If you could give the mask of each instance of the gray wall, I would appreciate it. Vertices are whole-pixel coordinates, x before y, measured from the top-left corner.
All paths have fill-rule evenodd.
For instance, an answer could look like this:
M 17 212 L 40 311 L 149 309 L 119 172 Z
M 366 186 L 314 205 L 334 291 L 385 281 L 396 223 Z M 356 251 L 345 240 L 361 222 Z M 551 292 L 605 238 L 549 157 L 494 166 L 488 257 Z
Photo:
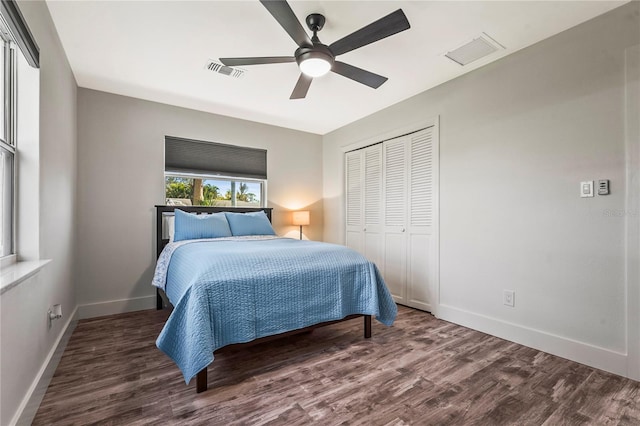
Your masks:
M 269 149 L 269 204 L 274 208 L 277 233 L 295 237 L 297 229 L 288 225 L 288 209 L 311 208 L 312 225 L 304 229 L 308 238 L 344 242 L 344 203 L 341 147 L 429 117 L 440 115 L 441 179 L 440 315 L 461 323 L 605 368 L 610 359 L 622 360 L 629 344 L 625 335 L 626 294 L 639 294 L 625 285 L 625 216 L 610 213 L 625 212 L 624 49 L 640 42 L 638 1 L 322 137 L 295 131 L 77 88 L 44 2 L 24 1 L 19 4 L 41 49 L 40 148 L 37 245 L 40 257 L 54 259 L 39 275 L 2 295 L 2 425 L 10 422 L 78 303 L 86 317 L 154 306 L 150 283 L 154 262 L 153 205 L 163 201 L 163 139 L 166 134 Z M 584 200 L 577 197 L 579 180 L 610 178 L 613 195 Z M 61 302 L 66 318 L 48 330 L 45 318 L 47 307 Z M 502 289 L 516 290 L 516 308 L 502 306 Z M 21 309 L 4 310 L 5 303 Z
M 19 6 L 40 48 L 40 68 L 39 155 L 37 147 L 34 154 L 40 158 L 36 175 L 39 179 L 39 191 L 28 195 L 33 200 L 30 212 L 18 211 L 19 218 L 29 218 L 38 222 L 19 229 L 36 234 L 18 236 L 30 240 L 29 249 L 37 249 L 30 256 L 53 260 L 36 275 L 2 295 L 2 334 L 0 424 L 7 425 L 17 412 L 21 403 L 26 402 L 42 368 L 62 335 L 76 307 L 75 288 L 73 279 L 75 262 L 75 224 L 77 149 L 76 124 L 76 83 L 45 4 L 40 1 L 20 1 Z M 54 304 L 62 304 L 64 318 L 48 327 L 47 309 Z
M 431 117 L 440 117 L 440 299 L 437 311 L 438 316 L 623 374 L 626 350 L 625 217 L 609 212 L 625 212 L 625 49 L 640 43 L 639 2 L 633 2 L 611 12 L 324 136 L 325 241 L 344 242 L 343 146 Z M 580 180 L 611 179 L 612 195 L 585 199 L 578 197 Z M 502 305 L 503 289 L 516 290 L 516 305 L 513 309 Z
M 154 290 L 150 284 L 155 263 L 154 204 L 164 204 L 164 136 L 168 135 L 268 149 L 268 206 L 274 208 L 274 226 L 278 234 L 296 237 L 298 229 L 290 225 L 290 209 L 311 209 L 311 224 L 303 230 L 310 239 L 322 239 L 322 138 L 317 135 L 90 90 L 78 89 L 79 148 L 78 153 L 78 294 L 81 317 L 85 317 L 152 307 Z

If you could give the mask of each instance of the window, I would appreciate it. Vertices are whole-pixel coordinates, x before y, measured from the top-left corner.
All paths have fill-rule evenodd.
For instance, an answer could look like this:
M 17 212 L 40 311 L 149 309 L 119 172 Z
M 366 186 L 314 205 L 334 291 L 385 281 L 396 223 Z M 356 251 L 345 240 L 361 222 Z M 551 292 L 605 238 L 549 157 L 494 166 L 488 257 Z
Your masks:
M 9 39 L 7 30 L 0 24 L 0 42 L 2 46 L 0 72 L 0 94 L 3 100 L 0 104 L 0 258 L 14 253 L 15 176 L 15 122 L 16 118 L 15 87 L 15 52 L 13 42 Z
M 165 201 L 167 205 L 197 205 L 231 207 L 266 207 L 267 157 L 267 150 L 166 136 L 165 141 Z
M 18 94 L 18 72 L 22 81 L 29 82 L 33 74 L 20 70 L 23 63 L 37 70 L 39 66 L 39 49 L 17 5 L 15 0 L 0 0 L 0 258 L 11 260 L 8 256 L 16 253 L 16 213 L 18 157 L 20 153 L 18 143 L 18 103 L 17 98 L 25 93 Z M 22 99 L 22 106 L 30 105 L 31 95 L 27 93 Z M 28 119 L 21 122 L 22 128 L 29 128 Z M 23 80 L 25 76 L 29 77 Z
M 165 200 L 167 205 L 194 205 L 230 207 L 264 207 L 266 181 L 262 180 L 236 179 L 218 176 L 190 176 L 165 173 Z

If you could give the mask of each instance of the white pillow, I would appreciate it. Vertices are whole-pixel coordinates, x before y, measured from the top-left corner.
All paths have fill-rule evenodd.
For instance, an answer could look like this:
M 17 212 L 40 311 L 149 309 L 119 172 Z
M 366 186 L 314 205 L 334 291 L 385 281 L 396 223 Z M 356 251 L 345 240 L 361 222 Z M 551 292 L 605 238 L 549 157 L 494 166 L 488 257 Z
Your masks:
M 163 217 L 163 226 L 162 235 L 163 239 L 168 238 L 170 243 L 173 242 L 175 230 L 175 214 L 164 214 Z

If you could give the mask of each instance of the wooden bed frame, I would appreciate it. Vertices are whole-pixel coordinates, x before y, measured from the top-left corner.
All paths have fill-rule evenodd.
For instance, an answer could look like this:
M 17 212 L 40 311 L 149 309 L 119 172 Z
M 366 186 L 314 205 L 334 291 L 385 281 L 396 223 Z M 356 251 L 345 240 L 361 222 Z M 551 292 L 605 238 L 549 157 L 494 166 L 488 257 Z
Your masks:
M 264 211 L 270 221 L 272 221 L 272 208 L 245 208 L 223 207 L 195 206 L 178 206 L 156 205 L 156 257 L 159 257 L 164 247 L 168 244 L 169 240 L 163 238 L 163 214 L 168 213 L 172 213 L 176 208 L 188 212 L 194 212 L 198 214 L 206 214 L 222 212 L 228 212 L 243 213 L 260 211 Z M 228 346 L 246 347 L 265 342 L 313 330 L 313 329 L 349 320 L 361 317 L 364 317 L 364 338 L 370 338 L 372 334 L 372 326 L 371 315 L 366 315 L 358 314 L 356 315 L 350 315 L 340 320 L 325 322 L 310 326 L 305 328 L 264 337 L 245 343 L 230 345 Z M 196 386 L 197 394 L 206 391 L 208 387 L 207 366 L 196 375 Z M 159 310 L 165 306 L 165 299 L 168 307 L 170 302 L 162 290 L 157 289 L 157 304 L 156 308 Z

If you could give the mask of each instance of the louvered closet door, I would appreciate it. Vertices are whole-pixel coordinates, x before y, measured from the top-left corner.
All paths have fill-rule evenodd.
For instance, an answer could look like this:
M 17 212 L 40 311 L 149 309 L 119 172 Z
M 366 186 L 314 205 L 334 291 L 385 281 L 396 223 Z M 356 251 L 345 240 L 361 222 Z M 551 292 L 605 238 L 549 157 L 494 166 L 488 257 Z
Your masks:
M 431 311 L 431 296 L 430 292 L 434 278 L 433 273 L 435 269 L 434 260 L 435 251 L 434 228 L 434 201 L 435 193 L 434 166 L 438 163 L 434 159 L 433 126 L 410 135 L 408 143 L 409 157 L 408 166 L 408 213 L 407 236 L 408 251 L 406 304 L 419 309 Z
M 361 150 L 364 160 L 363 204 L 364 212 L 363 216 L 364 222 L 363 230 L 364 246 L 364 254 L 371 261 L 375 263 L 382 272 L 385 269 L 382 263 L 383 257 L 382 249 L 383 243 L 382 200 L 382 192 L 383 188 L 382 181 L 382 144 L 378 144 Z
M 407 247 L 405 237 L 406 233 L 407 189 L 407 137 L 403 137 L 384 142 L 383 147 L 383 188 L 384 200 L 383 204 L 384 218 L 384 260 L 383 264 L 385 281 L 394 299 L 399 303 L 406 303 L 406 255 Z
M 345 153 L 346 196 L 346 246 L 365 255 L 363 244 L 363 210 L 362 206 L 363 198 L 363 164 L 361 151 Z

